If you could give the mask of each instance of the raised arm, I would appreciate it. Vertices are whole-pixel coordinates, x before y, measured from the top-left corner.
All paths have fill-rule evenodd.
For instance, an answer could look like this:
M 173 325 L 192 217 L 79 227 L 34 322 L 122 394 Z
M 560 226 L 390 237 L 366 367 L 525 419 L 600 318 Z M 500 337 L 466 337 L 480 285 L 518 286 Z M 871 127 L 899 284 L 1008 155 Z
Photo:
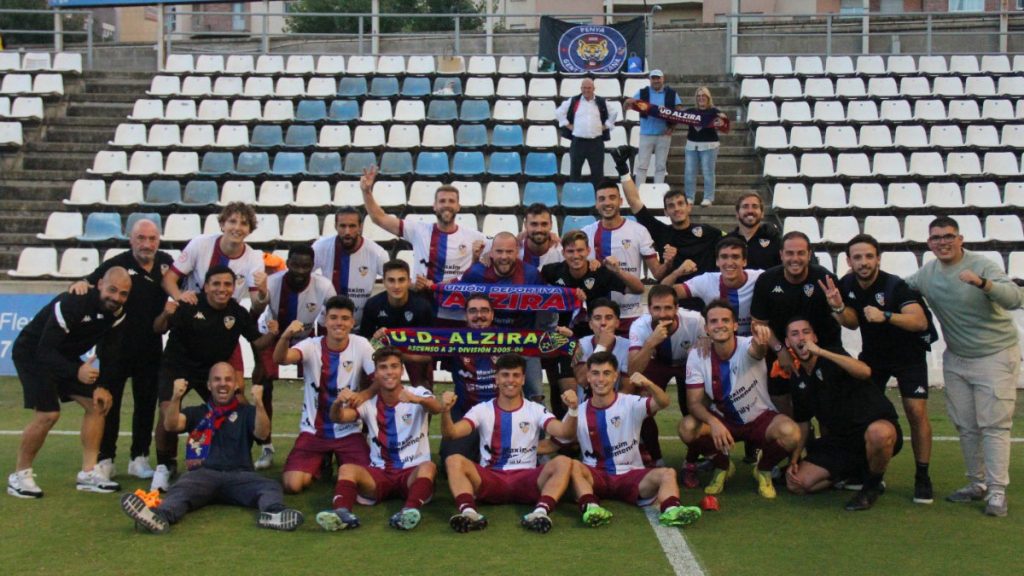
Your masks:
M 364 169 L 363 174 L 360 180 L 360 187 L 362 192 L 364 203 L 367 213 L 375 224 L 387 231 L 397 236 L 401 236 L 401 220 L 396 216 L 387 214 L 376 201 L 372 193 L 372 189 L 378 172 L 378 168 L 374 164 Z
M 441 407 L 442 405 L 442 413 L 441 431 L 443 439 L 454 440 L 468 436 L 473 431 L 474 425 L 464 418 L 458 422 L 453 422 L 451 415 L 451 409 L 457 400 L 457 396 L 452 391 L 445 391 L 442 396 Z
M 561 397 L 564 404 L 568 409 L 567 413 L 562 420 L 550 419 L 545 426 L 545 430 L 554 437 L 562 439 L 575 438 L 576 436 L 578 412 L 578 399 L 575 390 L 570 389 L 563 392 Z
M 180 413 L 180 406 L 181 400 L 188 390 L 188 382 L 184 379 L 176 379 L 173 384 L 173 390 L 172 397 L 164 409 L 164 427 L 167 432 L 176 433 L 184 431 L 186 427 L 186 417 Z
M 259 440 L 267 440 L 271 434 L 271 420 L 266 410 L 263 400 L 263 385 L 253 385 L 251 390 L 254 400 L 256 412 L 255 424 L 253 433 L 255 438 Z
M 273 359 L 276 364 L 298 364 L 302 359 L 302 353 L 290 347 L 291 338 L 303 330 L 303 325 L 301 321 L 294 319 L 277 340 L 273 353 Z

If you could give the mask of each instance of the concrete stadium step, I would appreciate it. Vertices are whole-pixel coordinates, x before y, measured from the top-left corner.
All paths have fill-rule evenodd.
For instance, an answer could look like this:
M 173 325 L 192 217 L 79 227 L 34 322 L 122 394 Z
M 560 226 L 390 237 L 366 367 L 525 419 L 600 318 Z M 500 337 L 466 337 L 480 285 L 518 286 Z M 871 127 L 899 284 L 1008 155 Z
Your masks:
M 68 193 L 70 193 L 70 185 L 75 179 L 86 176 L 84 169 L 78 170 L 71 169 L 57 170 L 44 170 L 13 171 L 0 173 L 0 187 L 15 185 L 20 182 L 31 182 L 64 181 L 68 182 Z
M 92 166 L 95 158 L 95 152 L 76 152 L 66 151 L 57 153 L 51 152 L 28 155 L 23 160 L 23 168 L 26 172 L 33 171 L 41 171 L 45 174 L 53 170 L 83 172 Z
M 137 92 L 131 91 L 122 92 L 82 93 L 73 94 L 68 97 L 68 101 L 72 104 L 89 103 L 100 101 L 110 103 L 120 103 L 133 105 L 136 100 L 145 96 L 145 90 Z
M 0 228 L 7 233 L 19 233 L 34 234 L 44 231 L 48 215 L 51 211 L 39 212 L 24 210 L 12 212 L 6 212 L 0 213 Z
M 93 152 L 101 150 L 103 145 L 113 139 L 115 125 L 96 127 L 65 126 L 61 124 L 57 124 L 48 128 L 44 142 L 38 144 L 56 144 L 64 145 L 70 143 L 88 144 Z
M 61 201 L 69 196 L 72 181 L 55 181 L 39 182 L 23 181 L 17 184 L 6 184 L 0 183 L 0 210 L 4 210 L 9 201 L 17 202 L 18 207 L 27 202 L 36 202 L 52 204 L 58 209 L 63 205 Z
M 73 103 L 68 107 L 67 116 L 73 118 L 80 118 L 84 117 L 113 119 L 122 120 L 128 116 L 132 111 L 132 104 L 128 103 L 115 103 L 97 102 L 93 101 L 86 103 Z
M 23 152 L 37 154 L 90 154 L 94 157 L 99 144 L 105 144 L 107 140 L 101 142 L 87 141 L 86 142 L 64 141 L 44 141 L 29 143 L 23 148 Z

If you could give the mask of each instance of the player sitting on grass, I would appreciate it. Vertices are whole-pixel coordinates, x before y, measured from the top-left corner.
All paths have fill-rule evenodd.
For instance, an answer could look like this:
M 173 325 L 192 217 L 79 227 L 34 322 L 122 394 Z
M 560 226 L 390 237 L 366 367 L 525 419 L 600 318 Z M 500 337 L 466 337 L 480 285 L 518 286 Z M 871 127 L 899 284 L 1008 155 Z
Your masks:
M 518 503 L 526 504 L 536 502 L 536 509 L 522 518 L 521 524 L 529 530 L 545 533 L 551 529 L 552 524 L 548 515 L 568 487 L 572 462 L 567 456 L 557 456 L 542 467 L 537 465 L 537 449 L 541 430 L 558 437 L 573 437 L 576 429 L 577 401 L 575 391 L 570 390 L 563 393 L 562 398 L 569 411 L 564 421 L 558 421 L 543 405 L 523 398 L 526 360 L 516 354 L 504 354 L 495 363 L 498 397 L 471 407 L 460 422 L 453 422 L 450 412 L 457 399 L 454 393 L 447 391 L 443 394 L 442 434 L 445 439 L 459 439 L 478 429 L 480 441 L 480 465 L 459 454 L 451 454 L 445 462 L 449 486 L 460 512 L 450 518 L 450 526 L 459 533 L 487 528 L 487 519 L 476 510 L 476 500 L 491 504 Z
M 693 453 L 707 456 L 716 467 L 711 481 L 705 488 L 706 494 L 718 494 L 723 491 L 725 482 L 735 471 L 735 466 L 728 456 L 736 441 L 743 441 L 760 449 L 761 455 L 753 473 L 760 496 L 771 499 L 776 497 L 771 475 L 772 469 L 796 448 L 800 440 L 800 430 L 793 420 L 777 411 L 771 401 L 767 386 L 768 372 L 764 358 L 773 338 L 769 327 L 760 324 L 752 327 L 753 337 L 737 336 L 738 325 L 735 308 L 726 300 L 718 299 L 710 302 L 704 312 L 707 332 L 711 340 L 710 350 L 691 349 L 687 363 L 686 394 L 690 415 L 684 417 L 679 426 L 679 435 Z
M 361 419 L 366 427 L 370 450 L 370 466 L 346 462 L 341 466 L 333 500 L 334 509 L 320 512 L 315 519 L 324 530 L 333 531 L 358 527 L 361 521 L 351 511 L 357 499 L 366 504 L 372 504 L 389 497 L 405 498 L 405 506 L 391 517 L 390 526 L 402 530 L 411 530 L 417 526 L 421 517 L 419 508 L 431 499 L 437 469 L 431 458 L 428 437 L 428 415 L 441 413 L 441 405 L 428 389 L 421 387 L 406 387 L 402 385 L 402 355 L 396 348 L 384 347 L 373 354 L 375 380 L 379 385 L 378 394 L 355 408 L 348 407 L 347 401 L 355 394 L 349 389 L 341 390 L 330 411 L 331 420 L 340 423 L 350 423 Z
M 186 514 L 214 501 L 259 509 L 258 526 L 266 528 L 292 531 L 302 524 L 303 516 L 299 511 L 284 507 L 282 485 L 255 472 L 251 455 L 253 441 L 269 437 L 270 421 L 263 406 L 261 386 L 252 386 L 254 405 L 240 404 L 236 394 L 238 387 L 234 370 L 228 362 L 219 362 L 211 368 L 207 384 L 211 399 L 207 404 L 180 410 L 180 401 L 188 390 L 188 380 L 180 379 L 175 380 L 172 399 L 165 410 L 164 419 L 166 431 L 176 434 L 187 430 L 186 463 L 189 471 L 173 483 L 160 505 L 151 510 L 137 494 L 125 494 L 121 499 L 121 509 L 139 525 L 151 533 L 163 533 Z
M 670 400 L 666 392 L 640 373 L 634 373 L 631 379 L 634 388 L 649 393 L 649 397 L 615 392 L 615 384 L 619 376 L 618 362 L 613 352 L 603 351 L 592 354 L 587 361 L 587 378 L 592 396 L 581 405 L 582 417 L 577 419 L 577 434 L 582 454 L 582 462 L 574 461 L 571 478 L 584 523 L 590 526 L 599 526 L 609 523 L 613 513 L 600 506 L 599 498 L 610 498 L 641 506 L 657 502 L 661 511 L 659 522 L 667 526 L 687 526 L 701 517 L 700 508 L 681 505 L 675 471 L 669 467 L 644 468 L 639 448 L 641 426 L 644 419 L 669 406 Z

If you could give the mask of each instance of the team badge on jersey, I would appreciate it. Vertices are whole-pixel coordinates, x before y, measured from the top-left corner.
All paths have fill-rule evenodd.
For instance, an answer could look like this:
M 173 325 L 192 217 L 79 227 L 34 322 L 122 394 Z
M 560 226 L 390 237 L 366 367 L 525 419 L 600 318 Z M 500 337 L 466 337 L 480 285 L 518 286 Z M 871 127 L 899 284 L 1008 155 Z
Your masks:
M 413 316 L 414 316 L 413 312 L 409 310 L 404 311 L 404 317 L 406 321 L 406 322 L 410 322 L 413 320 Z
M 624 250 L 629 250 L 631 246 L 632 242 L 630 239 L 622 239 L 621 244 Z
M 808 298 L 812 297 L 813 294 L 815 289 L 814 285 L 809 283 L 804 285 L 803 290 L 805 294 Z
M 161 269 L 161 273 L 162 275 L 166 273 L 169 268 L 170 267 L 166 264 L 162 264 L 160 268 Z
M 347 371 L 345 372 L 351 372 L 353 368 L 353 362 L 349 360 L 342 362 L 342 364 L 343 368 Z
M 619 416 L 613 416 L 610 420 L 610 422 L 613 426 L 617 428 L 621 426 L 621 417 Z
M 531 425 L 530 423 L 525 421 L 521 421 L 519 424 L 520 431 L 524 433 L 528 433 L 530 429 Z
M 822 373 L 820 369 L 816 369 L 815 372 L 815 374 L 820 381 L 823 377 Z
M 365 277 L 367 274 L 369 270 L 367 266 L 360 266 L 358 270 L 361 276 Z
M 464 244 L 460 244 L 459 246 L 459 250 L 460 254 L 465 254 L 467 250 L 467 246 Z
M 880 292 L 875 294 L 875 300 L 879 305 L 880 306 L 885 306 L 885 296 L 883 292 Z
M 224 325 L 226 329 L 231 330 L 235 324 L 235 316 L 225 316 L 223 320 Z
M 595 279 L 593 278 L 588 278 L 584 280 L 584 285 L 588 290 L 592 289 L 595 283 Z
M 762 248 L 767 248 L 770 244 L 770 239 L 759 239 L 759 243 Z
M 693 236 L 697 238 L 701 238 L 703 234 L 703 230 L 701 226 L 695 226 L 691 228 L 691 229 Z
M 312 314 L 312 313 L 316 311 L 318 304 L 314 302 L 308 302 L 305 306 L 308 313 Z
M 406 413 L 402 415 L 402 420 L 403 424 L 408 425 L 410 424 L 414 416 L 410 413 Z
M 228 420 L 233 423 L 238 420 L 238 414 L 237 412 L 233 412 L 229 415 Z

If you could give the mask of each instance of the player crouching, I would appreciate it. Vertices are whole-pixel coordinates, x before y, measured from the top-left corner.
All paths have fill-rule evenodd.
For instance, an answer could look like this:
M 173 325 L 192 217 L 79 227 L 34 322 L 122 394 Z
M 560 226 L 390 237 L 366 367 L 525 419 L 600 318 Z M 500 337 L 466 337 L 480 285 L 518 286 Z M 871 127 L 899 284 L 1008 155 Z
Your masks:
M 700 508 L 681 505 L 675 470 L 667 467 L 644 468 L 639 448 L 641 427 L 644 419 L 669 406 L 670 400 L 666 392 L 640 373 L 634 373 L 630 380 L 638 390 L 646 390 L 650 397 L 617 393 L 614 386 L 619 376 L 618 361 L 613 353 L 603 351 L 592 354 L 587 361 L 587 380 L 593 396 L 582 404 L 583 417 L 577 420 L 577 433 L 583 462 L 574 462 L 571 478 L 584 524 L 598 526 L 609 523 L 613 513 L 600 506 L 599 498 L 611 498 L 642 506 L 656 502 L 660 509 L 659 523 L 668 526 L 687 526 L 702 517 Z
M 401 354 L 396 348 L 386 347 L 374 352 L 375 382 L 379 384 L 378 394 L 355 408 L 348 407 L 347 402 L 356 394 L 348 389 L 342 390 L 331 407 L 330 417 L 336 423 L 350 423 L 362 418 L 370 445 L 370 466 L 348 463 L 341 465 L 333 501 L 334 509 L 320 512 L 315 519 L 324 530 L 333 531 L 359 527 L 359 518 L 351 512 L 356 501 L 369 505 L 390 497 L 406 498 L 403 508 L 390 518 L 390 526 L 400 530 L 412 530 L 421 520 L 420 507 L 432 498 L 437 467 L 431 460 L 428 432 L 428 415 L 441 413 L 441 405 L 425 387 L 404 387 L 401 382 L 403 367 Z
M 476 501 L 492 504 L 517 503 L 525 504 L 536 502 L 536 509 L 522 518 L 522 525 L 529 530 L 544 533 L 551 529 L 552 523 L 548 515 L 568 487 L 572 461 L 566 456 L 555 457 L 542 467 L 537 467 L 537 450 L 541 429 L 556 437 L 573 437 L 576 428 L 577 402 L 575 391 L 565 391 L 561 398 L 569 410 L 564 420 L 559 421 L 541 404 L 523 398 L 526 361 L 518 354 L 504 354 L 495 363 L 498 396 L 493 400 L 475 405 L 459 422 L 452 422 L 450 411 L 457 398 L 451 391 L 443 393 L 442 436 L 446 439 L 460 439 L 478 429 L 480 441 L 480 465 L 459 454 L 450 455 L 445 462 L 449 486 L 460 512 L 448 521 L 455 531 L 462 533 L 487 528 L 487 519 L 476 510 Z

